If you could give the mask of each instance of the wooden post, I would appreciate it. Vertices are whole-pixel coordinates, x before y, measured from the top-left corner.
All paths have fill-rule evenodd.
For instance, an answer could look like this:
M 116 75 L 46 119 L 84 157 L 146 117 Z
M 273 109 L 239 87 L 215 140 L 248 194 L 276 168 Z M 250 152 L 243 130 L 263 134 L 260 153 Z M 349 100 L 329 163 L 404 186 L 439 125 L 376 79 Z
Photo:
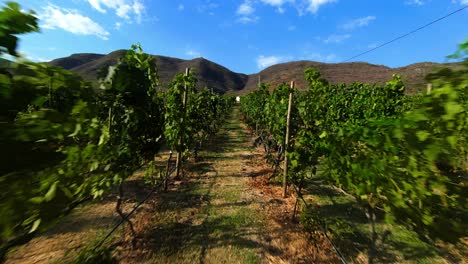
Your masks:
M 51 108 L 52 108 L 52 96 L 51 98 L 52 94 L 52 77 L 50 77 L 49 82 L 49 96 L 48 94 L 49 98 L 48 107 Z
M 427 94 L 430 94 L 432 89 L 432 85 L 433 84 L 429 83 L 427 85 Z
M 168 182 L 169 174 L 170 164 L 172 157 L 173 153 L 171 150 L 170 153 L 166 166 L 166 170 L 164 176 L 164 191 L 167 191 L 168 189 Z
M 178 179 L 180 174 L 180 168 L 182 164 L 182 157 L 183 153 L 180 151 L 177 152 L 176 161 L 176 179 Z M 182 103 L 183 111 L 182 123 L 184 123 L 185 116 L 186 110 L 187 92 L 187 85 L 185 82 L 184 84 L 183 99 Z M 187 69 L 186 67 L 185 76 L 188 76 L 190 71 L 188 67 Z M 183 141 L 182 138 L 179 138 L 179 146 L 183 145 Z
M 109 118 L 108 127 L 108 132 L 110 136 L 111 134 L 112 118 L 112 107 L 110 107 L 108 111 L 108 120 Z
M 287 184 L 288 164 L 288 153 L 290 126 L 290 120 L 292 104 L 293 94 L 294 85 L 294 81 L 292 81 L 291 84 L 289 94 L 289 98 L 287 116 L 286 134 L 285 139 L 284 154 L 285 156 L 284 161 L 284 165 L 283 186 L 283 198 L 286 198 L 287 194 Z

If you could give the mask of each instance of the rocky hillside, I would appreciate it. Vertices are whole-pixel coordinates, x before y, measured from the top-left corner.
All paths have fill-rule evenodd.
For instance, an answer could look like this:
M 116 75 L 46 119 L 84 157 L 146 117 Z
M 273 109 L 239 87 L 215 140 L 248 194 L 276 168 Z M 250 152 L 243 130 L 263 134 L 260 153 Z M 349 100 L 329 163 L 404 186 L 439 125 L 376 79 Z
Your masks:
M 250 75 L 246 85 L 243 91 L 247 92 L 253 89 L 257 86 L 259 78 L 262 82 L 271 83 L 273 86 L 284 82 L 288 83 L 294 79 L 296 85 L 299 89 L 308 87 L 304 77 L 304 70 L 309 67 L 313 67 L 320 71 L 323 77 L 333 84 L 358 82 L 369 83 L 384 83 L 392 78 L 392 74 L 400 74 L 406 85 L 408 94 L 413 94 L 418 91 L 424 90 L 426 86 L 425 76 L 433 71 L 443 67 L 457 68 L 462 67 L 458 64 L 454 63 L 444 64 L 432 63 L 428 62 L 413 64 L 405 67 L 397 68 L 391 68 L 381 65 L 376 65 L 363 62 L 356 62 L 335 64 L 331 64 L 308 61 L 291 62 L 274 65 L 256 74 Z
M 459 64 L 453 63 L 441 64 L 428 62 L 413 64 L 405 67 L 393 68 L 361 62 L 333 64 L 310 61 L 300 61 L 277 64 L 267 68 L 256 74 L 247 75 L 233 72 L 226 68 L 211 61 L 201 58 L 186 60 L 175 58 L 155 55 L 159 71 L 160 82 L 163 87 L 168 85 L 175 74 L 184 72 L 185 67 L 196 68 L 197 76 L 199 80 L 197 88 L 209 87 L 220 93 L 227 93 L 242 94 L 256 88 L 259 79 L 263 82 L 270 83 L 274 86 L 283 82 L 288 83 L 294 79 L 296 86 L 303 89 L 307 87 L 303 74 L 304 70 L 308 67 L 313 67 L 320 71 L 325 78 L 332 84 L 357 82 L 370 83 L 384 83 L 392 78 L 392 74 L 400 74 L 407 85 L 407 92 L 411 94 L 425 89 L 426 83 L 423 77 L 441 67 L 460 68 Z M 81 75 L 87 80 L 96 81 L 97 72 L 101 69 L 117 63 L 120 57 L 125 54 L 125 50 L 118 50 L 106 55 L 98 54 L 74 54 L 68 57 L 56 59 L 48 63 L 66 68 Z
M 225 92 L 237 93 L 244 88 L 248 78 L 248 75 L 233 72 L 226 68 L 220 65 L 203 58 L 198 58 L 191 60 L 184 60 L 170 57 L 160 56 L 155 56 L 158 67 L 160 82 L 163 87 L 166 87 L 177 73 L 185 72 L 185 68 L 195 68 L 198 80 L 197 88 L 209 87 L 219 93 L 227 93 Z M 126 50 L 118 50 L 106 55 L 94 54 L 74 54 L 68 57 L 52 60 L 50 64 L 63 67 L 71 71 L 79 74 L 89 81 L 97 81 L 97 74 L 100 69 L 116 64 L 121 57 L 125 54 Z

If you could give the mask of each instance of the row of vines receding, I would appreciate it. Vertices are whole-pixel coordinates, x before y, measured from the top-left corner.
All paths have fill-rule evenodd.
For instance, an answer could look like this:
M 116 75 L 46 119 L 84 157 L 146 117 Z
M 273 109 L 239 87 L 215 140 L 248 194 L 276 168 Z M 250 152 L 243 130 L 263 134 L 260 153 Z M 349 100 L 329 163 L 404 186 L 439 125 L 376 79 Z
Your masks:
M 102 197 L 111 192 L 117 192 L 117 212 L 123 217 L 122 207 L 122 183 L 136 171 L 143 168 L 147 171 L 147 181 L 156 186 L 167 180 L 168 173 L 155 171 L 155 156 L 164 146 L 181 154 L 181 164 L 189 154 L 196 155 L 207 140 L 217 132 L 234 101 L 232 97 L 218 95 L 207 89 L 195 91 L 196 76 L 192 71 L 177 75 L 167 89 L 159 85 L 155 58 L 143 52 L 140 45 L 133 45 L 116 65 L 101 70 L 99 87 L 64 69 L 44 63 L 33 63 L 20 58 L 16 52 L 17 34 L 38 31 L 38 22 L 34 13 L 21 11 L 20 6 L 14 3 L 8 3 L 0 12 L 1 23 L 0 32 L 0 55 L 8 54 L 16 58 L 11 61 L 2 60 L 0 71 L 0 190 L 0 243 L 2 256 L 12 245 L 24 242 L 35 234 L 47 229 L 81 203 Z M 17 25 L 11 21 L 23 21 Z M 15 25 L 11 29 L 4 25 Z
M 334 186 L 353 196 L 356 201 L 366 212 L 372 228 L 377 214 L 382 215 L 387 223 L 399 223 L 415 231 L 425 242 L 438 240 L 456 242 L 467 235 L 468 153 L 468 103 L 467 99 L 468 83 L 468 60 L 466 56 L 468 44 L 464 43 L 453 57 L 464 58 L 465 69 L 457 71 L 442 70 L 426 77 L 432 83 L 432 91 L 414 96 L 405 95 L 405 87 L 401 78 L 396 75 L 384 85 L 359 83 L 331 85 L 313 68 L 305 69 L 305 77 L 309 84 L 307 89 L 301 90 L 282 84 L 270 91 L 269 85 L 261 83 L 258 88 L 240 99 L 244 122 L 257 134 L 257 141 L 263 143 L 267 158 L 275 167 L 274 177 L 282 168 L 286 148 L 288 157 L 288 184 L 294 185 L 300 192 L 311 180 L 321 178 L 322 183 Z M 288 96 L 291 92 L 293 96 L 289 145 L 285 146 L 285 137 Z M 373 229 L 372 240 L 376 240 L 379 234 Z

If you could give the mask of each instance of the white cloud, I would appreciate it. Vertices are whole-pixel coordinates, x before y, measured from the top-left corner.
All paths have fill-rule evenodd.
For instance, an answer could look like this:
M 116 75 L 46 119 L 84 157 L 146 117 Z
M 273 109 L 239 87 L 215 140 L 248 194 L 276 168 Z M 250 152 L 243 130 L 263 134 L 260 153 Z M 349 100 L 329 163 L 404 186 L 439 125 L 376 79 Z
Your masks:
M 340 43 L 347 39 L 349 39 L 351 36 L 351 34 L 333 34 L 327 37 L 327 38 L 323 40 L 323 42 L 328 44 L 329 43 Z
M 129 19 L 130 19 L 129 13 L 132 9 L 133 8 L 129 5 L 125 5 L 127 4 L 119 6 L 116 10 L 116 15 L 122 18 Z
M 184 54 L 192 58 L 201 57 L 201 53 L 197 51 L 193 50 L 189 50 Z
M 253 4 L 251 1 L 247 0 L 239 6 L 236 13 L 239 15 L 244 16 L 248 16 L 254 13 L 255 9 L 253 8 Z
M 319 6 L 327 2 L 334 2 L 338 0 L 255 0 L 257 1 L 251 0 L 244 0 L 242 4 L 241 3 L 237 9 L 236 14 L 241 17 L 236 22 L 245 23 L 250 23 L 258 21 L 259 17 L 254 15 L 255 9 L 256 4 L 260 3 L 274 7 L 278 13 L 282 14 L 286 12 L 286 10 L 283 6 L 288 3 L 294 6 L 298 9 L 301 14 L 306 12 L 301 9 L 308 9 L 312 5 L 316 6 L 318 11 L 318 6 Z M 317 11 L 315 9 L 314 13 Z
M 296 26 L 292 25 L 288 27 L 287 30 L 290 31 L 295 31 L 296 30 Z
M 337 0 L 307 0 L 307 6 L 306 11 L 313 13 L 311 14 L 316 14 L 321 6 L 332 3 L 337 2 Z
M 183 4 L 179 4 L 177 9 L 180 11 L 182 11 L 186 8 L 185 7 Z
M 275 56 L 268 56 L 260 55 L 257 59 L 257 67 L 260 69 L 266 68 L 267 67 L 278 63 L 281 61 L 281 57 Z
M 141 23 L 142 16 L 144 11 L 145 11 L 145 6 L 139 1 L 141 0 L 134 0 L 132 7 L 133 11 L 136 16 L 137 22 L 140 23 Z
M 432 0 L 407 0 L 403 3 L 406 5 L 409 5 L 420 6 L 424 5 L 431 1 Z M 454 4 L 467 5 L 468 5 L 468 0 L 452 0 L 451 2 Z
M 121 28 L 122 24 L 123 23 L 117 22 L 116 22 L 114 26 L 115 29 L 118 30 Z
M 294 4 L 295 0 L 259 0 L 264 4 L 269 5 L 275 7 L 277 12 L 281 14 L 285 13 L 285 9 L 282 7 L 287 3 L 289 3 Z
M 404 2 L 406 6 L 407 5 L 414 5 L 421 6 L 425 4 L 427 2 L 423 0 L 408 0 Z
M 297 57 L 287 56 L 267 56 L 261 55 L 257 57 L 256 62 L 258 69 L 263 69 L 276 64 L 295 60 L 309 60 L 330 63 L 339 61 L 339 59 L 337 55 L 332 53 L 324 55 L 319 53 L 314 52 L 312 53 L 306 52 L 304 56 Z
M 257 22 L 259 19 L 259 17 L 257 16 L 253 16 L 247 17 L 249 16 L 243 16 L 245 17 L 239 17 L 241 18 L 237 19 L 237 22 L 245 24 Z
M 130 20 L 132 14 L 134 15 L 137 22 L 140 23 L 141 21 L 142 14 L 145 9 L 145 7 L 140 0 L 87 0 L 92 7 L 96 10 L 102 13 L 106 13 L 107 9 L 114 10 L 115 14 L 120 17 L 125 19 Z
M 275 7 L 277 12 L 281 14 L 285 13 L 286 11 L 282 6 L 287 3 L 294 3 L 294 0 L 259 0 L 264 4 L 269 5 Z
M 357 28 L 366 26 L 371 22 L 375 20 L 377 18 L 374 16 L 366 16 L 368 17 L 363 17 L 352 20 L 346 23 L 342 26 L 343 29 L 350 30 Z
M 88 17 L 82 15 L 75 10 L 66 9 L 53 5 L 49 4 L 48 6 L 43 8 L 43 13 L 39 15 L 40 20 L 44 23 L 40 26 L 43 28 L 50 29 L 55 29 L 59 28 L 77 35 L 94 35 L 104 40 L 108 40 L 109 33 L 101 26 Z
M 102 13 L 106 13 L 106 10 L 102 8 L 100 4 L 101 0 L 88 0 L 89 4 L 95 9 Z M 111 3 L 110 0 L 109 3 Z
M 242 23 L 249 23 L 257 21 L 259 18 L 258 16 L 254 16 L 255 9 L 255 5 L 260 3 L 266 5 L 274 7 L 278 13 L 282 14 L 286 12 L 285 5 L 288 4 L 292 6 L 298 10 L 299 15 L 303 15 L 309 13 L 316 14 L 320 8 L 324 5 L 334 3 L 339 0 L 245 0 L 237 7 L 236 14 L 242 17 L 236 20 Z
M 281 7 L 284 5 L 288 3 L 296 7 L 299 11 L 300 15 L 302 15 L 305 13 L 309 12 L 313 14 L 316 14 L 321 6 L 339 1 L 337 0 L 259 0 L 264 4 L 266 4 L 277 8 L 278 13 L 283 13 L 285 10 Z
M 238 8 L 236 12 L 237 15 L 240 16 L 237 20 L 237 22 L 245 24 L 250 23 L 252 23 L 258 21 L 259 17 L 254 15 L 255 9 L 253 6 L 253 2 L 250 0 L 245 0 Z
M 287 61 L 289 61 L 293 59 L 293 57 L 287 56 L 268 56 L 260 55 L 256 60 L 257 66 L 259 69 L 263 69 L 272 65 Z

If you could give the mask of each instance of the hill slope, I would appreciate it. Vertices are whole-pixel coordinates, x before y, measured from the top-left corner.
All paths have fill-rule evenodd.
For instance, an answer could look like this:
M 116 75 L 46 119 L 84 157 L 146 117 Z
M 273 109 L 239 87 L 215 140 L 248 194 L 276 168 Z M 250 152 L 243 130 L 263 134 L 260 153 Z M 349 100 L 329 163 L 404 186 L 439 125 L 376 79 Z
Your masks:
M 161 86 L 166 87 L 177 73 L 185 72 L 185 68 L 195 68 L 198 80 L 197 87 L 199 89 L 206 87 L 213 88 L 214 91 L 220 93 L 232 92 L 236 93 L 244 88 L 248 78 L 247 75 L 233 72 L 226 68 L 220 65 L 203 58 L 198 58 L 191 60 L 186 60 L 163 56 L 152 55 L 155 57 L 158 68 L 158 73 Z M 118 50 L 106 55 L 90 54 L 74 54 L 69 57 L 57 59 L 50 62 L 50 64 L 63 67 L 82 76 L 87 80 L 93 81 L 97 81 L 97 74 L 100 69 L 116 64 L 121 57 L 125 54 L 126 50 Z
M 49 62 L 51 64 L 62 67 L 66 69 L 70 70 L 81 65 L 88 63 L 101 58 L 105 56 L 101 54 L 86 53 L 82 53 L 80 54 L 73 54 L 68 57 L 55 59 Z
M 427 62 L 414 64 L 399 68 L 391 68 L 381 65 L 376 65 L 363 62 L 356 62 L 335 64 L 331 64 L 309 61 L 297 61 L 295 62 L 283 63 L 271 66 L 260 72 L 249 76 L 244 92 L 247 92 L 257 87 L 259 76 L 261 81 L 275 85 L 285 82 L 295 81 L 296 87 L 304 89 L 307 85 L 304 75 L 304 70 L 309 67 L 313 67 L 321 72 L 322 76 L 332 84 L 359 82 L 366 83 L 384 83 L 390 80 L 393 74 L 400 74 L 402 77 L 407 88 L 407 92 L 411 94 L 425 89 L 426 83 L 424 79 L 426 75 L 441 67 L 457 68 L 461 65 L 454 63 L 441 64 Z
M 209 87 L 219 93 L 228 93 L 243 94 L 256 88 L 260 77 L 262 82 L 270 83 L 274 86 L 283 82 L 288 83 L 294 79 L 297 88 L 302 89 L 307 87 L 303 73 L 306 68 L 313 67 L 320 71 L 324 77 L 332 84 L 357 82 L 370 83 L 384 83 L 392 78 L 392 74 L 400 74 L 406 84 L 408 93 L 412 94 L 425 89 L 426 84 L 424 77 L 440 67 L 459 68 L 461 64 L 453 63 L 447 63 L 443 64 L 427 62 L 414 64 L 398 68 L 391 68 L 381 65 L 377 65 L 361 62 L 333 64 L 310 61 L 300 61 L 277 64 L 269 67 L 258 73 L 249 75 L 233 72 L 223 66 L 202 58 L 187 60 L 163 56 L 155 56 L 158 67 L 160 82 L 163 87 L 167 87 L 175 74 L 184 72 L 186 67 L 195 68 L 197 72 L 198 81 L 197 88 Z M 85 53 L 81 54 L 74 54 L 68 57 L 52 60 L 50 64 L 62 67 L 82 75 L 86 80 L 97 81 L 97 72 L 103 68 L 117 63 L 119 59 L 125 54 L 126 50 L 117 50 L 106 55 Z

